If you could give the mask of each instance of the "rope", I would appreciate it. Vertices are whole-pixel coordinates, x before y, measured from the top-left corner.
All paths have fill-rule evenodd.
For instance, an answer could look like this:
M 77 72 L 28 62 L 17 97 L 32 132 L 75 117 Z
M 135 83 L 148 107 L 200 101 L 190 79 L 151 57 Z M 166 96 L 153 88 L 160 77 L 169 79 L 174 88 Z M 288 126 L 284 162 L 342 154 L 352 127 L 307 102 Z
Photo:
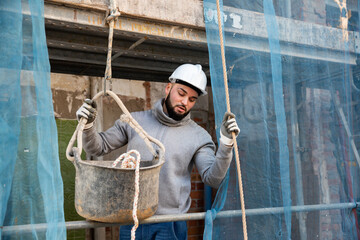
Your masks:
M 121 165 L 121 168 L 135 168 L 135 192 L 133 204 L 133 209 L 132 216 L 134 221 L 134 225 L 131 231 L 131 240 L 135 240 L 135 233 L 139 223 L 137 216 L 137 208 L 139 193 L 139 176 L 140 156 L 139 152 L 135 150 L 130 150 L 129 152 L 122 154 L 113 164 L 114 168 L 118 162 L 124 159 Z M 105 95 L 107 94 L 106 87 L 106 80 L 110 81 L 110 85 L 111 87 L 112 70 L 111 68 L 112 52 L 113 34 L 114 22 L 120 14 L 120 13 L 116 7 L 114 1 L 110 0 L 110 6 L 111 10 L 110 14 L 107 19 L 109 25 L 108 48 L 106 66 L 104 81 L 103 94 Z M 133 119 L 126 108 L 122 103 L 120 99 L 119 100 L 125 111 L 123 110 L 125 112 L 129 119 Z M 155 149 L 151 148 L 154 156 L 156 156 Z M 136 162 L 134 157 L 131 156 L 131 152 L 136 155 Z M 148 139 L 146 139 L 145 143 L 150 143 Z M 143 134 L 144 139 L 147 137 Z
M 70 140 L 66 149 L 66 155 L 67 159 L 73 162 L 75 159 L 72 149 L 76 140 L 77 140 L 77 147 L 79 150 L 80 155 L 81 155 L 82 149 L 82 135 L 87 119 L 83 118 L 81 118 Z
M 140 158 L 140 154 L 138 151 L 134 150 L 130 150 L 129 152 L 123 154 L 113 162 L 112 167 L 116 167 L 117 163 L 121 162 L 122 160 L 121 167 L 122 168 L 127 168 L 134 169 L 135 167 L 135 191 L 133 205 L 133 210 L 132 215 L 134 222 L 134 226 L 132 227 L 131 234 L 131 240 L 135 240 L 135 232 L 139 225 L 139 222 L 137 216 L 137 207 L 139 195 L 139 176 Z M 131 157 L 131 153 L 136 155 L 136 160 L 132 155 Z
M 104 95 L 106 92 L 106 82 L 107 80 L 110 81 L 110 86 L 111 84 L 112 72 L 111 66 L 111 62 L 112 58 L 111 57 L 112 53 L 113 35 L 114 23 L 120 15 L 120 13 L 117 7 L 115 7 L 115 5 L 114 1 L 111 0 L 110 3 L 110 14 L 107 18 L 106 20 L 109 26 L 108 44 L 108 48 L 107 57 L 105 74 L 104 81 L 104 85 L 103 90 L 104 88 Z
M 109 26 L 108 49 L 106 67 L 104 81 L 104 89 L 103 93 L 105 96 L 108 92 L 113 97 L 120 107 L 125 114 L 122 115 L 120 120 L 128 123 L 140 136 L 145 142 L 152 155 L 160 159 L 164 156 L 159 156 L 151 144 L 150 140 L 154 142 L 161 148 L 162 152 L 166 151 L 163 145 L 160 141 L 149 136 L 131 115 L 120 99 L 112 92 L 106 91 L 106 81 L 109 80 L 111 86 L 112 70 L 111 68 L 112 52 L 113 34 L 114 22 L 120 14 L 119 10 L 115 6 L 114 0 L 110 0 L 111 13 L 107 20 Z M 122 160 L 121 168 L 135 168 L 135 192 L 134 196 L 132 216 L 134 221 L 134 225 L 131 231 L 131 240 L 135 240 L 135 236 L 136 230 L 139 226 L 139 222 L 137 216 L 137 207 L 139 195 L 139 179 L 140 157 L 140 153 L 135 150 L 131 150 L 128 152 L 123 154 L 117 159 L 112 163 L 114 168 L 118 162 Z M 137 44 L 141 44 L 145 39 L 139 40 Z M 135 158 L 131 154 L 136 154 L 136 161 Z M 117 55 L 113 59 L 121 55 L 119 54 Z M 95 94 L 94 99 L 98 96 Z
M 239 190 L 241 203 L 242 219 L 243 229 L 244 239 L 246 240 L 248 239 L 246 221 L 245 206 L 243 190 L 241 171 L 240 164 L 239 155 L 235 133 L 232 133 L 232 136 L 234 143 L 235 156 L 237 169 L 238 177 Z M 219 31 L 221 50 L 222 65 L 224 81 L 226 97 L 227 111 L 230 112 L 230 101 L 229 97 L 228 84 L 226 68 L 224 45 L 223 34 L 221 16 L 220 5 L 219 0 L 216 0 L 217 6 L 217 12 Z
M 153 147 L 150 141 L 150 139 L 161 148 L 164 153 L 165 149 L 161 142 L 158 140 L 153 138 L 145 132 L 142 128 L 135 120 L 135 119 L 129 117 L 129 115 L 123 114 L 120 116 L 120 120 L 124 122 L 127 122 L 139 135 L 144 141 L 149 150 L 153 155 L 153 156 L 157 156 L 158 154 Z
M 148 135 L 132 116 L 118 96 L 111 91 L 106 90 L 106 80 L 111 80 L 112 74 L 111 67 L 113 32 L 114 22 L 120 14 L 117 7 L 115 9 L 114 1 L 111 0 L 111 13 L 107 20 L 109 26 L 108 49 L 104 82 L 104 91 L 96 94 L 92 100 L 94 101 L 102 95 L 106 96 L 108 94 L 113 98 L 124 113 L 119 119 L 128 123 L 139 135 L 145 142 L 148 148 L 155 158 L 161 161 L 164 161 L 165 151 L 165 147 L 160 141 Z M 140 153 L 135 150 L 131 150 L 128 152 L 123 154 L 113 162 L 112 167 L 116 167 L 117 163 L 123 160 L 120 168 L 135 168 L 135 190 L 132 215 L 134 221 L 134 225 L 131 231 L 131 239 L 135 240 L 135 232 L 139 225 L 139 222 L 137 216 L 137 207 L 139 195 L 139 179 L 140 157 Z M 66 156 L 70 161 L 74 161 L 72 150 L 75 140 L 78 142 L 79 156 L 81 156 L 82 148 L 82 133 L 87 120 L 83 118 L 81 118 L 77 127 L 66 149 Z M 133 48 L 147 39 L 143 38 L 133 45 L 132 46 Z M 159 146 L 159 152 L 155 150 L 151 142 L 152 142 Z M 136 154 L 136 159 L 130 154 Z M 119 55 L 115 57 L 121 56 Z

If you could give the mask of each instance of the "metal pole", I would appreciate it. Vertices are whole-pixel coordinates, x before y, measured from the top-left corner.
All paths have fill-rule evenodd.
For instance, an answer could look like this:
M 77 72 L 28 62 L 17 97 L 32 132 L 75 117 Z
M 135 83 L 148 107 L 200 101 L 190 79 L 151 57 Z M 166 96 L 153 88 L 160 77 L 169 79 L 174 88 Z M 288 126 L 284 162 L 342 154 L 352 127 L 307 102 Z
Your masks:
M 170 215 L 159 215 L 153 216 L 144 220 L 140 221 L 141 224 L 148 223 L 156 223 L 165 222 L 180 221 L 201 220 L 205 218 L 205 211 L 200 213 L 193 213 Z M 292 206 L 291 209 L 292 212 L 303 212 L 318 211 L 340 209 L 352 209 L 356 208 L 360 206 L 360 202 L 354 202 L 352 203 L 319 204 L 315 205 Z M 46 231 L 48 224 L 42 223 L 44 224 L 34 224 L 11 226 L 1 226 L 0 230 L 3 236 L 10 235 L 15 233 L 19 234 L 21 232 L 41 231 Z M 122 224 L 118 223 L 105 223 L 89 221 L 73 221 L 65 223 L 67 230 L 81 229 L 94 228 L 107 227 L 131 224 L 131 222 Z M 274 207 L 272 208 L 265 208 L 249 209 L 245 210 L 247 216 L 269 215 L 272 214 L 280 214 L 284 213 L 284 207 Z M 242 217 L 242 210 L 229 210 L 227 211 L 222 211 L 217 214 L 216 218 Z
M 340 101 L 337 96 L 336 92 L 332 84 L 330 86 L 330 90 L 334 104 L 336 110 L 339 116 L 339 117 L 343 124 L 345 129 L 345 131 L 348 137 L 350 142 L 350 146 L 353 151 L 354 155 L 354 156 L 360 168 L 360 156 L 354 141 L 351 130 L 348 123 L 343 109 L 341 105 Z
M 291 130 L 294 142 L 293 143 L 293 148 L 295 176 L 296 182 L 295 187 L 296 185 L 296 199 L 298 205 L 304 205 L 303 182 L 302 168 L 301 159 L 301 153 L 295 148 L 300 147 L 299 125 L 299 121 L 297 112 L 296 89 L 296 84 L 292 81 L 290 88 L 291 93 L 290 94 L 290 99 L 292 108 L 293 118 L 291 121 Z M 299 222 L 300 240 L 307 240 L 307 236 L 306 223 L 307 213 L 301 212 L 297 214 Z
M 148 37 L 144 37 L 138 40 L 134 43 L 127 49 L 128 51 L 133 49 L 144 42 L 147 38 Z M 114 55 L 113 55 L 111 59 L 112 61 L 124 54 L 125 51 L 126 53 L 126 50 L 122 50 L 120 51 Z

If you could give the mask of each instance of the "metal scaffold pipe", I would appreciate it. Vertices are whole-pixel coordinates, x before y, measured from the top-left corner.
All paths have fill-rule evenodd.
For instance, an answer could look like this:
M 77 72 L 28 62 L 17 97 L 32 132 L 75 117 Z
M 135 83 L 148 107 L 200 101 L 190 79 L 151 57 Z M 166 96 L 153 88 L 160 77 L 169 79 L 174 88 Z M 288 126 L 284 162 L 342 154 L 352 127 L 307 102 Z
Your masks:
M 322 204 L 311 205 L 293 206 L 290 209 L 292 213 L 303 212 L 308 212 L 330 210 L 337 210 L 352 209 L 359 208 L 360 202 L 344 203 Z M 204 211 L 200 213 L 193 213 L 170 215 L 156 215 L 140 221 L 141 224 L 150 223 L 170 222 L 175 221 L 181 221 L 200 220 L 204 219 L 206 214 Z M 47 224 L 43 223 L 44 224 L 33 224 L 13 226 L 1 226 L 0 230 L 3 236 L 10 235 L 16 233 L 25 233 L 33 231 L 45 231 L 47 228 Z M 116 226 L 123 225 L 118 223 L 105 223 L 89 221 L 73 221 L 65 223 L 68 230 L 80 229 L 84 229 L 106 227 Z M 271 207 L 273 208 L 268 208 L 246 209 L 246 216 L 250 217 L 255 216 L 277 214 L 281 214 L 285 212 L 284 207 Z M 228 210 L 226 211 L 222 211 L 217 214 L 217 218 L 242 217 L 242 210 Z

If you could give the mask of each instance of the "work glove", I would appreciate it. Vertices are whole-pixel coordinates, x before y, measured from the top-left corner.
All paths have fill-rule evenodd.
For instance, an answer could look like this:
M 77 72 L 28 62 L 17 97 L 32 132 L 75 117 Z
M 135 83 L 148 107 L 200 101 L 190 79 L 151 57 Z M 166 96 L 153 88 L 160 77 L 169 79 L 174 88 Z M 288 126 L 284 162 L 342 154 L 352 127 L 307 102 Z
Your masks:
M 235 116 L 234 114 L 230 112 L 226 112 L 224 115 L 222 123 L 220 130 L 220 141 L 224 144 L 228 146 L 232 146 L 234 143 L 232 136 L 232 132 L 234 132 L 236 137 L 239 135 L 240 131 L 236 121 Z
M 87 119 L 87 122 L 84 128 L 84 129 L 88 129 L 92 127 L 96 118 L 97 113 L 96 108 L 97 107 L 96 102 L 90 99 L 85 99 L 85 100 L 81 107 L 77 110 L 76 115 L 78 121 L 80 121 L 81 118 L 83 118 Z

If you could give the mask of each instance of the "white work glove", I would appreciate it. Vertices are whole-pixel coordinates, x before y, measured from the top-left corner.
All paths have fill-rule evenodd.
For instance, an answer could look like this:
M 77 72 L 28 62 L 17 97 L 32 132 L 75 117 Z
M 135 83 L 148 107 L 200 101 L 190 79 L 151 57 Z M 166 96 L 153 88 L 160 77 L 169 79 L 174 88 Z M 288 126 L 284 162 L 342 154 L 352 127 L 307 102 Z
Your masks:
M 240 131 L 236 121 L 235 116 L 234 114 L 230 112 L 226 112 L 224 115 L 222 123 L 220 130 L 220 141 L 224 144 L 228 146 L 232 146 L 234 143 L 232 136 L 232 132 L 234 132 L 236 137 L 239 135 Z
M 80 121 L 81 118 L 83 118 L 87 119 L 87 122 L 84 128 L 84 129 L 88 129 L 92 127 L 96 118 L 97 113 L 96 108 L 97 107 L 96 102 L 91 100 L 92 99 L 85 99 L 85 100 L 82 106 L 77 110 L 76 115 L 78 121 Z

